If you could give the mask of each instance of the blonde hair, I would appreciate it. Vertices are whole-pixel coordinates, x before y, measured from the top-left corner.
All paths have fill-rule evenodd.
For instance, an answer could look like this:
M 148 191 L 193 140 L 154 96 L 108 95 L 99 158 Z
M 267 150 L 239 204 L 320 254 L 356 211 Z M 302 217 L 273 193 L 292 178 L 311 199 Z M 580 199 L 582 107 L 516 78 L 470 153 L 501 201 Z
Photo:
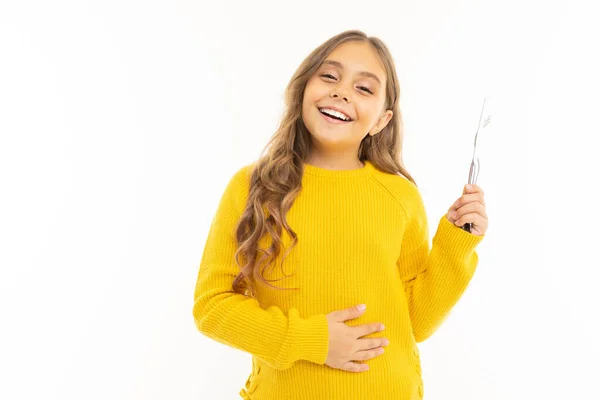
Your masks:
M 349 41 L 369 42 L 377 52 L 386 70 L 387 80 L 385 109 L 393 110 L 392 118 L 383 130 L 374 136 L 366 135 L 359 146 L 358 157 L 361 161 L 369 160 L 378 170 L 393 174 L 401 174 L 416 185 L 415 181 L 402 164 L 402 124 L 399 102 L 400 89 L 394 63 L 388 48 L 380 39 L 368 36 L 360 30 L 349 30 L 332 37 L 313 50 L 302 62 L 287 85 L 285 93 L 285 108 L 279 127 L 265 147 L 252 171 L 248 199 L 236 229 L 237 248 L 234 259 L 241 270 L 233 282 L 233 291 L 250 296 L 255 295 L 251 281 L 258 281 L 274 288 L 281 289 L 269 283 L 264 274 L 265 268 L 274 267 L 274 263 L 281 251 L 282 243 L 281 236 L 283 228 L 291 238 L 291 245 L 284 255 L 283 260 L 297 243 L 297 236 L 286 220 L 286 215 L 300 191 L 303 172 L 303 163 L 309 152 L 310 135 L 302 119 L 302 103 L 306 84 L 329 54 L 338 46 Z M 271 245 L 265 249 L 259 248 L 259 241 L 266 234 L 271 237 Z M 243 266 L 239 257 L 244 259 Z

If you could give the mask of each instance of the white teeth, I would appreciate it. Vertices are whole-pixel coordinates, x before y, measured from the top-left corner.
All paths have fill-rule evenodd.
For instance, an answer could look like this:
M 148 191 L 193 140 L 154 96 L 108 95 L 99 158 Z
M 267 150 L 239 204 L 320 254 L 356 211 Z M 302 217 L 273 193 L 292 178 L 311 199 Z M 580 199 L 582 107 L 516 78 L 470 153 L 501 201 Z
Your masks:
M 337 111 L 326 108 L 321 108 L 320 111 L 329 115 L 334 116 L 338 118 L 340 118 L 346 121 L 349 121 L 350 119 L 349 117 L 342 113 Z

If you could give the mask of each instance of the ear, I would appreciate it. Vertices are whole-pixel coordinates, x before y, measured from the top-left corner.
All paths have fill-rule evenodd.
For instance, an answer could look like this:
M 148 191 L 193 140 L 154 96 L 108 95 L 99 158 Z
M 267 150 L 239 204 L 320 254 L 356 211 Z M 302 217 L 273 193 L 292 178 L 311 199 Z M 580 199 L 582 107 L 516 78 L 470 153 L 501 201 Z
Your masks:
M 391 119 L 393 115 L 393 111 L 391 110 L 386 110 L 380 117 L 369 133 L 370 136 L 373 136 L 380 132 L 388 124 Z

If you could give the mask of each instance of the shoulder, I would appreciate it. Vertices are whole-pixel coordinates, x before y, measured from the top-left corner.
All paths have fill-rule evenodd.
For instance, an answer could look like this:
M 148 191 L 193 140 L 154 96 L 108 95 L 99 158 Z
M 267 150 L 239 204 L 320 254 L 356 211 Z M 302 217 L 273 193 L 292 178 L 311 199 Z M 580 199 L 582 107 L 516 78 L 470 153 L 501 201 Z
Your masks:
M 257 162 L 252 162 L 243 165 L 237 168 L 232 175 L 230 179 L 230 184 L 238 186 L 249 186 L 250 181 L 252 173 Z
M 417 186 L 411 181 L 405 177 L 399 174 L 393 174 L 375 169 L 372 175 L 373 180 L 382 190 L 385 194 L 391 198 L 408 214 L 412 214 L 414 211 L 424 207 L 421 193 Z
M 223 197 L 227 198 L 234 204 L 235 208 L 239 210 L 243 209 L 248 198 L 252 173 L 257 162 L 251 162 L 253 163 L 248 163 L 234 169 L 230 176 L 224 192 Z

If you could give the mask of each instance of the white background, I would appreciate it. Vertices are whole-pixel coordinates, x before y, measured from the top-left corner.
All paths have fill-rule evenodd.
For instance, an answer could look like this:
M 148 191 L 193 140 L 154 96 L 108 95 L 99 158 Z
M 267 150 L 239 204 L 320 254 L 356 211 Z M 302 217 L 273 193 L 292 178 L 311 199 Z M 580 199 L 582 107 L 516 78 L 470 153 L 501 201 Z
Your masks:
M 283 89 L 296 68 L 314 47 L 345 29 L 359 29 L 384 40 L 394 56 L 401 84 L 401 106 L 405 123 L 404 162 L 422 190 L 434 234 L 438 219 L 460 195 L 468 174 L 474 136 L 484 95 L 488 100 L 491 122 L 479 139 L 481 168 L 478 182 L 486 194 L 490 230 L 478 248 L 480 263 L 473 281 L 445 324 L 428 340 L 420 344 L 426 400 L 599 399 L 600 324 L 598 320 L 598 189 L 599 30 L 594 2 L 532 1 L 273 1 L 2 1 L 0 7 L 0 399 L 236 399 L 250 371 L 250 356 L 206 338 L 196 330 L 192 316 L 193 292 L 208 228 L 227 180 L 238 168 L 256 158 L 276 128 L 283 108 Z

